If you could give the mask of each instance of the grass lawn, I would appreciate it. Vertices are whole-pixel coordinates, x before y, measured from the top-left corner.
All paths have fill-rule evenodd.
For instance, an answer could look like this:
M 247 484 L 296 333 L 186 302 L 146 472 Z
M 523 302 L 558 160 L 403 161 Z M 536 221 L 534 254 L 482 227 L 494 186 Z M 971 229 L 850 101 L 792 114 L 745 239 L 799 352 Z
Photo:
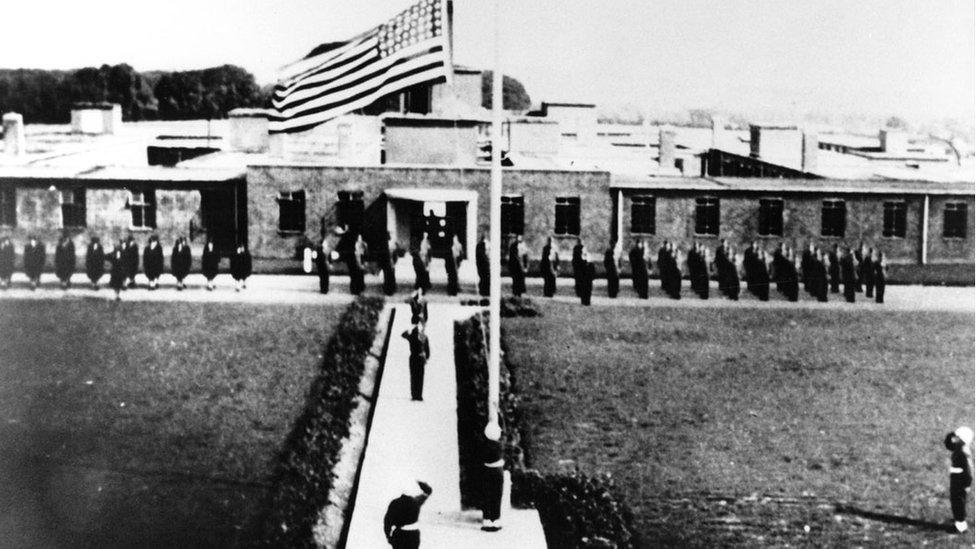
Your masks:
M 264 502 L 274 458 L 303 405 L 306 392 L 321 360 L 321 350 L 344 308 L 340 307 L 267 305 L 115 302 L 96 300 L 4 301 L 0 301 L 0 547 L 217 547 L 238 545 L 250 539 L 253 516 Z
M 972 544 L 972 536 L 951 536 L 943 531 L 948 517 L 948 452 L 941 446 L 944 433 L 974 418 L 974 317 L 970 314 L 755 309 L 589 308 L 557 303 L 539 303 L 543 317 L 504 319 L 506 340 L 521 395 L 530 465 L 549 472 L 574 464 L 589 472 L 611 473 L 634 512 L 640 534 L 647 546 L 695 545 L 781 546 L 785 544 L 818 546 Z

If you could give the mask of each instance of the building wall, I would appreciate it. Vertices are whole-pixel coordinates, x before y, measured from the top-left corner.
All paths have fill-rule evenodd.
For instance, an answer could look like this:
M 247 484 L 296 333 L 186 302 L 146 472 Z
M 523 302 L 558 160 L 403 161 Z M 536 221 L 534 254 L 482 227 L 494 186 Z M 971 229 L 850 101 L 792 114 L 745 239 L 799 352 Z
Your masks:
M 478 128 L 470 125 L 457 126 L 443 125 L 432 126 L 424 125 L 413 126 L 387 125 L 385 129 L 385 139 L 386 163 L 392 163 L 464 166 L 473 166 L 477 160 Z
M 318 239 L 321 224 L 330 229 L 336 226 L 337 192 L 341 190 L 363 190 L 367 219 L 366 231 L 385 236 L 386 226 L 384 189 L 393 188 L 448 189 L 471 190 L 478 192 L 478 232 L 488 232 L 490 172 L 487 168 L 390 167 L 250 166 L 247 175 L 250 248 L 257 257 L 290 258 L 303 238 Z M 612 205 L 609 192 L 609 174 L 604 172 L 532 170 L 513 169 L 504 171 L 504 192 L 521 192 L 525 201 L 525 240 L 533 256 L 538 254 L 546 238 L 553 231 L 556 195 L 578 195 L 581 199 L 581 228 L 585 244 L 595 250 L 602 250 L 611 233 L 611 217 Z M 275 199 L 278 191 L 306 191 L 306 231 L 304 235 L 281 235 L 278 231 L 279 210 Z M 564 238 L 568 247 L 573 238 Z
M 291 134 L 276 134 L 269 137 L 269 150 L 271 156 L 292 161 L 332 162 L 346 164 L 376 165 L 380 163 L 382 147 L 382 135 L 383 125 L 378 116 L 345 115 L 320 125 L 308 131 Z
M 560 128 L 557 123 L 540 119 L 516 119 L 509 121 L 506 125 L 509 137 L 509 149 L 510 153 L 549 157 L 556 156 L 560 150 Z
M 974 263 L 974 224 L 976 204 L 973 196 L 967 197 L 931 197 L 929 211 L 929 228 L 928 259 L 929 263 Z M 962 201 L 967 203 L 968 212 L 967 229 L 966 239 L 943 238 L 944 211 L 945 203 Z

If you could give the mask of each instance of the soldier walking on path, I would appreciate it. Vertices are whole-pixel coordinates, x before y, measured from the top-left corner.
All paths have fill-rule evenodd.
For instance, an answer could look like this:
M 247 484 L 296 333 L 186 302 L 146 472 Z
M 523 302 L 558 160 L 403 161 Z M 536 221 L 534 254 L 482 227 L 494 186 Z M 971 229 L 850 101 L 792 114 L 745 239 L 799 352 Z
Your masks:
M 407 484 L 399 497 L 391 501 L 385 514 L 383 524 L 384 535 L 393 549 L 417 549 L 420 545 L 419 512 L 422 506 L 432 493 L 432 487 L 423 481 L 412 481 Z
M 496 423 L 490 423 L 484 430 L 485 440 L 483 450 L 483 491 L 482 510 L 483 516 L 481 529 L 490 532 L 498 531 L 502 528 L 500 519 L 501 505 L 503 495 L 504 475 L 504 452 L 501 440 L 501 429 Z
M 551 237 L 548 237 L 544 246 L 543 245 L 540 261 L 540 273 L 544 281 L 543 290 L 544 297 L 553 297 L 556 292 L 556 285 L 559 267 L 559 258 L 553 246 Z
M 202 253 L 201 270 L 207 281 L 207 290 L 211 292 L 214 288 L 214 280 L 219 271 L 220 255 L 216 250 L 210 237 L 208 237 Z
M 476 246 L 475 256 L 477 273 L 479 278 L 478 285 L 478 291 L 481 296 L 488 296 L 490 288 L 490 270 L 489 245 L 484 234 L 482 234 L 481 238 Z
M 143 253 L 143 270 L 149 282 L 149 290 L 155 290 L 158 285 L 158 280 L 163 271 L 164 263 L 162 248 L 158 240 L 158 236 L 152 235 L 145 247 Z
M 431 286 L 429 274 L 427 267 L 419 250 L 416 250 L 411 253 L 412 258 L 412 263 L 415 273 L 415 281 L 414 288 L 426 291 L 430 289 Z
M 607 290 L 609 298 L 616 298 L 619 292 L 619 269 L 621 254 L 620 242 L 611 239 L 609 246 L 604 255 L 604 266 L 607 282 Z
M 184 290 L 184 280 L 189 274 L 191 269 L 192 257 L 190 248 L 183 237 L 178 237 L 171 252 L 171 271 L 177 282 L 177 290 Z
M 75 270 L 76 261 L 75 248 L 74 244 L 66 230 L 63 231 L 55 252 L 55 271 L 56 275 L 61 282 L 62 289 L 66 290 L 70 288 L 70 279 Z
M 8 236 L 4 236 L 0 241 L 0 289 L 5 289 L 9 288 L 14 268 L 14 247 Z
M 426 323 L 428 319 L 428 311 L 427 302 L 423 295 L 422 289 L 416 289 L 410 297 L 409 303 L 411 312 L 411 324 Z
M 414 325 L 412 329 L 405 331 L 401 336 L 408 341 L 410 350 L 409 363 L 410 383 L 411 399 L 415 401 L 423 401 L 423 390 L 425 367 L 430 355 L 429 341 L 425 333 L 425 322 L 419 322 Z
M 512 279 L 512 292 L 515 297 L 519 297 L 526 292 L 525 280 L 527 265 L 527 258 L 524 253 L 521 235 L 517 235 L 510 245 L 508 255 L 508 266 L 509 274 Z
M 24 271 L 30 282 L 31 290 L 35 290 L 40 284 L 40 279 L 46 260 L 46 252 L 44 244 L 38 240 L 36 236 L 31 235 L 23 253 Z

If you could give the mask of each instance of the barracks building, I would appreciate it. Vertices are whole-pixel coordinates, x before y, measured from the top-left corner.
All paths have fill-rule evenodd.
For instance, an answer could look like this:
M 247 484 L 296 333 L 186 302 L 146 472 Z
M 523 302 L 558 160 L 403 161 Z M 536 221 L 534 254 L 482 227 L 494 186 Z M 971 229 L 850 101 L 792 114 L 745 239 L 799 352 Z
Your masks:
M 83 105 L 72 115 L 73 127 L 27 125 L 15 114 L 4 115 L 4 153 L 0 158 L 0 233 L 10 234 L 19 245 L 32 233 L 52 245 L 63 228 L 76 235 L 76 248 L 82 250 L 92 234 L 109 244 L 129 233 L 160 236 L 166 250 L 177 236 L 189 236 L 197 249 L 209 236 L 224 253 L 245 242 L 255 257 L 285 261 L 297 258 L 302 247 L 341 226 L 381 247 L 390 233 L 404 250 L 413 248 L 426 230 L 431 236 L 435 255 L 446 250 L 455 234 L 470 257 L 479 234 L 487 232 L 489 215 L 488 112 L 481 107 L 481 71 L 456 66 L 452 84 L 421 85 L 301 134 L 268 135 L 266 117 L 261 110 L 238 110 L 222 121 L 120 123 L 112 105 Z M 580 237 L 591 253 L 601 253 L 615 238 L 627 247 L 637 238 L 656 246 L 666 239 L 685 250 L 695 240 L 714 247 L 723 237 L 736 245 L 759 239 L 772 247 L 782 241 L 799 248 L 807 243 L 856 245 L 862 241 L 885 252 L 892 265 L 953 265 L 972 273 L 974 262 L 974 160 L 945 146 L 886 130 L 876 138 L 812 134 L 790 125 L 756 124 L 748 132 L 730 129 L 717 117 L 712 128 L 678 128 L 598 124 L 593 104 L 544 103 L 535 112 L 509 114 L 504 127 L 505 162 L 502 230 L 506 239 L 520 234 L 535 256 L 551 236 L 566 253 Z

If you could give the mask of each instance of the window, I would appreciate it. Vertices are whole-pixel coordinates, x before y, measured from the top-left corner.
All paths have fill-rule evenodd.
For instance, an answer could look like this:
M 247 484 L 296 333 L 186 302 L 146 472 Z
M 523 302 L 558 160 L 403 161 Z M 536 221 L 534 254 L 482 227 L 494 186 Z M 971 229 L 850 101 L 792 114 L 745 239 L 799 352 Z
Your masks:
M 821 228 L 821 236 L 830 237 L 844 237 L 846 230 L 846 203 L 842 200 L 823 200 L 822 205 Z
M 701 235 L 719 235 L 720 213 L 719 209 L 720 205 L 718 198 L 697 198 L 696 202 L 695 233 Z
M 503 195 L 501 198 L 501 232 L 505 235 L 524 235 L 524 197 L 521 195 Z
M 86 210 L 85 189 L 80 188 L 60 190 L 60 198 L 62 218 L 62 227 L 66 228 L 86 226 Z
M 555 229 L 554 231 L 556 235 L 573 235 L 578 236 L 580 233 L 580 198 L 577 196 L 567 196 L 565 197 L 556 197 L 555 220 Z
M 362 191 L 355 190 L 351 191 L 338 191 L 338 201 L 336 207 L 336 214 L 337 222 L 340 226 L 344 225 L 353 234 L 360 234 L 362 227 L 365 213 L 364 200 Z M 301 211 L 304 212 L 304 203 Z
M 884 202 L 883 225 L 882 236 L 887 237 L 905 238 L 906 234 L 907 207 L 905 202 L 897 201 L 899 202 Z
M 760 199 L 759 204 L 758 235 L 763 236 L 783 236 L 783 214 L 784 204 L 782 199 Z
M 280 191 L 277 199 L 279 210 L 279 232 L 284 233 L 304 233 L 306 225 L 305 204 L 305 191 Z
M 967 234 L 967 204 L 963 202 L 949 202 L 945 204 L 943 224 L 943 236 L 947 238 L 965 238 Z
M 403 94 L 403 106 L 405 112 L 410 113 L 428 114 L 431 112 L 432 94 L 432 86 L 427 84 L 421 84 L 408 88 Z
M 0 190 L 0 225 L 13 227 L 16 226 L 16 189 L 12 187 L 5 187 Z
M 130 190 L 129 207 L 131 214 L 131 227 L 134 229 L 149 228 L 156 228 L 155 196 L 153 190 Z
M 631 197 L 631 233 L 638 234 L 655 234 L 656 208 L 655 198 L 652 196 L 646 196 L 639 195 Z

